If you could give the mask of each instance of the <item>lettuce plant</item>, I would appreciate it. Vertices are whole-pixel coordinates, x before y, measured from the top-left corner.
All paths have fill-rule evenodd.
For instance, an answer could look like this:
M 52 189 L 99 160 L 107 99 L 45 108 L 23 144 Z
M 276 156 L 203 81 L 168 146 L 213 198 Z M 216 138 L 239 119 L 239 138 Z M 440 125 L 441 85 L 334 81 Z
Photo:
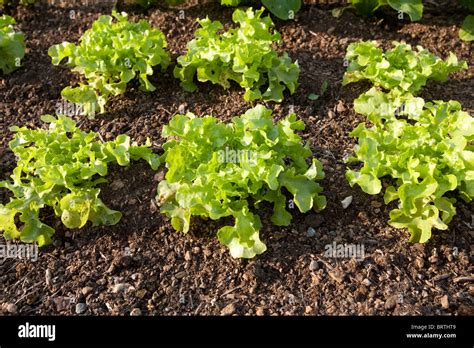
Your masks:
M 379 8 L 385 6 L 389 6 L 395 10 L 404 13 L 408 14 L 412 21 L 419 21 L 422 17 L 423 11 L 423 7 L 422 0 L 352 0 L 351 3 L 360 14 L 367 16 L 373 15 Z
M 396 200 L 399 206 L 391 211 L 389 224 L 398 228 L 407 228 L 411 234 L 410 242 L 426 242 L 431 236 L 432 227 L 445 231 L 456 212 L 454 190 L 465 202 L 470 202 L 474 196 L 474 119 L 465 112 L 461 111 L 461 105 L 455 101 L 444 102 L 438 101 L 425 103 L 423 99 L 396 90 L 386 93 L 373 89 L 356 99 L 354 105 L 356 111 L 366 116 L 374 125 L 368 129 L 362 122 L 351 134 L 359 140 L 355 150 L 356 156 L 348 160 L 363 163 L 361 170 L 348 170 L 346 176 L 351 186 L 357 184 L 367 194 L 377 194 L 383 190 L 380 178 L 387 177 L 391 184 L 385 188 L 384 199 L 386 204 Z
M 450 73 L 458 71 L 462 69 L 467 69 L 467 65 L 465 61 L 459 62 L 457 58 L 452 52 L 445 62 L 419 45 L 415 52 L 410 45 L 404 43 L 394 42 L 394 47 L 386 52 L 377 47 L 376 41 L 364 41 L 350 44 L 347 50 L 346 59 L 348 63 L 348 67 L 343 79 L 344 86 L 349 83 L 367 79 L 371 81 L 374 85 L 388 90 L 395 89 L 412 93 L 416 93 L 426 84 L 427 80 L 445 81 Z
M 178 58 L 178 65 L 174 70 L 175 77 L 180 79 L 184 89 L 188 91 L 194 91 L 198 88 L 194 82 L 195 74 L 199 83 L 208 81 L 229 89 L 231 81 L 235 81 L 246 90 L 244 100 L 256 100 L 261 99 L 281 102 L 283 98 L 283 91 L 287 88 L 293 94 L 298 85 L 299 68 L 297 63 L 293 63 L 286 52 L 280 57 L 271 45 L 282 38 L 278 32 L 270 32 L 273 23 L 269 16 L 261 18 L 264 9 L 254 11 L 250 8 L 246 11 L 238 9 L 233 13 L 233 21 L 238 24 L 238 28 L 231 29 L 221 34 L 217 33 L 223 28 L 222 23 L 205 18 L 198 21 L 201 26 L 195 33 L 195 38 L 187 44 L 187 54 Z
M 87 84 L 81 83 L 76 88 L 66 87 L 61 94 L 66 100 L 78 104 L 89 115 L 93 115 L 95 110 L 99 108 L 101 113 L 105 111 L 105 105 L 110 95 L 118 95 L 124 93 L 128 82 L 137 77 L 140 84 L 140 89 L 146 91 L 152 91 L 156 89 L 147 78 L 154 73 L 153 67 L 159 65 L 164 71 L 170 63 L 170 55 L 165 49 L 167 43 L 164 34 L 158 29 L 152 28 L 148 22 L 142 20 L 137 23 L 128 22 L 126 13 L 119 13 L 113 12 L 113 17 L 106 15 L 99 17 L 81 38 L 78 45 L 66 42 L 50 47 L 48 51 L 54 65 L 58 65 L 64 58 L 68 58 L 67 65 L 85 76 Z
M 97 185 L 106 181 L 103 177 L 107 175 L 109 163 L 128 166 L 131 160 L 145 159 L 155 170 L 159 164 L 159 157 L 153 154 L 148 144 L 144 146 L 130 144 L 130 137 L 120 134 L 114 141 L 106 142 L 97 139 L 99 135 L 93 132 L 86 133 L 77 128 L 73 120 L 64 116 L 55 117 L 47 115 L 41 119 L 49 124 L 49 129 L 33 129 L 14 127 L 10 128 L 15 134 L 9 145 L 18 160 L 10 181 L 1 181 L 0 186 L 11 191 L 12 196 L 7 204 L 0 204 L 0 229 L 5 239 L 18 238 L 25 242 L 37 242 L 40 247 L 51 243 L 51 238 L 56 230 L 41 221 L 41 212 L 46 207 L 51 207 L 55 215 L 61 218 L 62 223 L 68 228 L 82 228 L 89 220 L 94 225 L 114 225 L 121 219 L 121 213 L 110 209 L 99 199 L 100 189 Z
M 8 74 L 18 68 L 21 60 L 24 56 L 25 51 L 24 36 L 21 32 L 16 32 L 13 27 L 17 22 L 10 16 L 4 15 L 0 17 L 0 68 L 4 74 Z
M 308 146 L 301 145 L 301 139 L 294 131 L 304 129 L 304 123 L 293 114 L 274 124 L 271 117 L 272 111 L 259 104 L 241 116 L 233 118 L 231 123 L 226 124 L 211 116 L 199 118 L 190 113 L 174 116 L 168 125 L 164 126 L 162 135 L 169 139 L 163 146 L 165 152 L 162 158 L 168 170 L 164 180 L 158 184 L 157 200 L 160 204 L 162 213 L 170 217 L 172 226 L 177 230 L 185 233 L 189 231 L 191 216 L 200 216 L 216 220 L 229 216 L 234 217 L 234 225 L 223 227 L 217 231 L 218 240 L 228 247 L 233 257 L 250 258 L 265 251 L 266 247 L 259 237 L 259 231 L 262 226 L 260 218 L 253 211 L 263 200 L 273 204 L 273 214 L 270 220 L 277 226 L 288 226 L 293 216 L 287 211 L 285 191 L 290 193 L 295 204 L 301 212 L 307 212 L 312 208 L 323 209 L 326 204 L 326 198 L 318 194 L 323 190 L 316 181 L 322 179 L 324 175 L 321 164 L 316 158 L 312 158 L 312 153 Z M 311 165 L 307 164 L 307 159 L 311 159 Z

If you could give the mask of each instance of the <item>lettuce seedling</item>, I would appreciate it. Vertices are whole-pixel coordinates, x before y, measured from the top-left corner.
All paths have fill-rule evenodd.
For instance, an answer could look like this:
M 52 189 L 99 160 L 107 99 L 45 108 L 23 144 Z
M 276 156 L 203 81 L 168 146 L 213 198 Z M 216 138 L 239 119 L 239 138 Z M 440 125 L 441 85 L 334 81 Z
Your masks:
M 4 74 L 10 73 L 19 67 L 21 60 L 24 56 L 25 52 L 24 35 L 20 32 L 16 32 L 13 27 L 17 22 L 10 16 L 4 15 L 0 17 L 0 68 Z
M 81 38 L 79 45 L 67 42 L 52 46 L 48 51 L 54 65 L 58 65 L 64 58 L 68 58 L 67 65 L 85 76 L 87 84 L 81 83 L 76 88 L 66 87 L 61 93 L 66 100 L 78 104 L 89 115 L 93 115 L 95 110 L 99 108 L 101 113 L 105 111 L 105 106 L 109 96 L 123 94 L 129 81 L 137 77 L 140 84 L 140 89 L 146 91 L 152 91 L 156 89 L 147 78 L 154 73 L 153 67 L 159 65 L 163 71 L 168 67 L 170 60 L 170 55 L 165 49 L 167 44 L 164 34 L 158 29 L 152 28 L 148 22 L 143 20 L 135 23 L 127 21 L 127 14 L 114 12 L 113 17 L 108 15 L 100 16 L 84 34 Z
M 273 23 L 269 16 L 261 18 L 264 9 L 254 11 L 250 8 L 246 11 L 238 9 L 233 13 L 233 21 L 238 24 L 238 28 L 231 29 L 221 34 L 217 33 L 224 27 L 219 21 L 212 21 L 208 18 L 197 20 L 201 26 L 196 32 L 194 39 L 187 44 L 187 54 L 178 58 L 178 65 L 174 70 L 175 77 L 180 79 L 182 87 L 187 91 L 194 91 L 198 88 L 194 82 L 195 75 L 199 82 L 211 82 L 228 89 L 233 80 L 246 90 L 244 99 L 253 101 L 258 99 L 271 100 L 279 102 L 283 101 L 283 91 L 287 88 L 293 94 L 298 85 L 298 79 L 300 70 L 297 63 L 293 63 L 286 52 L 280 57 L 271 45 L 282 38 L 278 32 L 270 32 Z
M 234 217 L 234 225 L 222 227 L 217 233 L 219 241 L 228 247 L 232 256 L 236 258 L 251 258 L 266 251 L 266 246 L 259 238 L 259 231 L 262 226 L 260 218 L 254 212 L 261 202 L 266 201 L 273 204 L 273 214 L 270 220 L 277 226 L 288 226 L 293 216 L 286 210 L 287 202 L 284 189 L 293 196 L 292 200 L 301 212 L 306 212 L 313 208 L 322 209 L 326 206 L 326 198 L 320 194 L 323 190 L 316 181 L 323 179 L 324 173 L 321 164 L 316 158 L 312 158 L 312 151 L 306 146 L 301 145 L 301 139 L 294 131 L 304 129 L 304 123 L 293 114 L 274 124 L 271 117 L 272 111 L 259 104 L 239 117 L 234 117 L 230 123 L 226 124 L 211 116 L 199 118 L 192 114 L 174 116 L 168 125 L 164 126 L 162 135 L 169 139 L 163 146 L 165 152 L 161 158 L 168 170 L 164 180 L 158 184 L 157 200 L 161 207 L 161 212 L 170 217 L 172 226 L 177 230 L 185 233 L 189 231 L 191 216 L 200 216 L 216 220 L 229 216 Z M 306 160 L 311 158 L 310 166 Z
M 346 59 L 348 63 L 348 67 L 343 79 L 344 85 L 366 79 L 372 82 L 374 86 L 381 87 L 388 90 L 395 89 L 412 93 L 416 93 L 426 84 L 427 80 L 446 81 L 450 73 L 456 72 L 462 69 L 467 69 L 467 62 L 458 60 L 455 54 L 451 53 L 445 62 L 420 46 L 417 47 L 417 51 L 412 50 L 411 46 L 405 43 L 393 42 L 394 47 L 386 52 L 377 47 L 376 41 L 364 41 L 350 44 L 347 50 Z
M 54 229 L 41 221 L 41 211 L 46 207 L 50 207 L 67 228 L 82 228 L 89 220 L 94 225 L 114 225 L 121 219 L 121 213 L 108 208 L 99 197 L 100 191 L 97 185 L 106 181 L 103 177 L 107 175 L 108 164 L 115 163 L 122 166 L 130 165 L 130 160 L 145 159 L 155 171 L 159 165 L 159 157 L 153 153 L 148 144 L 141 146 L 130 144 L 130 138 L 126 135 L 119 135 L 114 141 L 104 142 L 98 139 L 98 134 L 91 132 L 87 133 L 78 129 L 74 121 L 66 116 L 55 117 L 48 115 L 42 117 L 43 121 L 49 123 L 49 129 L 29 129 L 25 127 L 12 127 L 11 129 L 15 134 L 9 145 L 18 160 L 10 181 L 1 181 L 0 186 L 9 190 L 13 195 L 7 204 L 0 204 L 0 230 L 6 240 L 18 238 L 24 242 L 37 242 L 39 246 L 50 244 Z
M 446 102 L 438 101 L 425 103 L 423 99 L 397 90 L 386 93 L 379 91 L 375 87 L 354 101 L 355 110 L 369 119 L 373 125 L 369 128 L 362 122 L 350 135 L 358 138 L 358 144 L 355 149 L 356 156 L 348 160 L 363 163 L 361 170 L 348 170 L 346 176 L 351 186 L 359 185 L 363 191 L 369 194 L 377 194 L 382 191 L 381 178 L 386 177 L 391 185 L 385 188 L 384 199 L 386 205 L 393 201 L 398 201 L 398 207 L 390 212 L 389 224 L 398 228 L 407 228 L 411 234 L 410 242 L 426 242 L 431 236 L 433 227 L 444 231 L 456 212 L 454 190 L 465 202 L 470 202 L 474 196 L 474 120 L 468 113 L 461 111 L 460 103 L 453 101 Z

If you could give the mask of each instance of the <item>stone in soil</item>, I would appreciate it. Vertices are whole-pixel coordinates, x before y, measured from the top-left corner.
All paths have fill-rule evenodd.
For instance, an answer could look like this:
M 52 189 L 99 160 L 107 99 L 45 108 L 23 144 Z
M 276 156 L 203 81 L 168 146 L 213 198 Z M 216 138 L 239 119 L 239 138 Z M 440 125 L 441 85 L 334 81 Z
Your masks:
M 81 293 L 85 296 L 86 296 L 92 292 L 93 290 L 93 288 L 91 287 L 85 287 L 81 289 Z
M 4 308 L 5 308 L 8 313 L 12 314 L 16 314 L 18 313 L 18 309 L 16 305 L 12 303 L 7 303 Z
M 447 295 L 445 295 L 441 297 L 441 305 L 443 309 L 449 309 L 450 303 L 449 305 L 449 300 Z
M 317 261 L 315 260 L 313 260 L 310 262 L 309 269 L 312 271 L 318 270 L 319 266 Z
M 87 309 L 87 304 L 83 303 L 77 303 L 75 309 L 76 314 L 83 314 Z
M 234 303 L 232 303 L 224 307 L 221 311 L 221 315 L 231 315 L 235 313 L 236 311 L 236 307 Z
M 397 303 L 397 297 L 395 296 L 391 296 L 387 298 L 384 306 L 386 310 L 392 310 L 396 307 Z
M 130 316 L 140 316 L 142 315 L 142 311 L 138 308 L 135 308 L 130 312 Z

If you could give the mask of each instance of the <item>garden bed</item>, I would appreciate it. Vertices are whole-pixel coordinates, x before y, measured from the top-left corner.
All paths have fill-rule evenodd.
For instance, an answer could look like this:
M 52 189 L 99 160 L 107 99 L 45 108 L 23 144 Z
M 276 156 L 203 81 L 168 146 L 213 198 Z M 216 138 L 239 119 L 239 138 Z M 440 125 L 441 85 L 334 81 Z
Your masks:
M 469 69 L 452 75 L 447 83 L 429 83 L 420 95 L 427 99 L 458 100 L 471 115 L 474 109 L 473 86 L 474 60 L 470 43 L 459 41 L 458 28 L 466 14 L 448 1 L 437 6 L 427 4 L 421 22 L 400 21 L 395 13 L 388 11 L 377 18 L 366 19 L 346 10 L 340 18 L 334 18 L 327 6 L 305 5 L 293 21 L 275 21 L 282 36 L 282 47 L 301 67 L 300 87 L 281 104 L 268 103 L 278 120 L 292 109 L 307 125 L 301 136 L 311 143 L 314 155 L 322 161 L 327 176 L 322 183 L 329 204 L 324 211 L 304 214 L 293 211 L 294 219 L 290 227 L 282 228 L 270 225 L 270 208 L 264 205 L 261 237 L 269 249 L 252 260 L 233 259 L 214 235 L 223 222 L 194 219 L 189 235 L 174 231 L 166 217 L 160 214 L 154 200 L 157 185 L 165 173 L 152 171 L 147 164 L 137 162 L 130 168 L 113 167 L 101 195 L 108 206 L 123 213 L 123 219 L 113 227 L 87 227 L 80 230 L 67 230 L 52 213 L 44 221 L 56 229 L 53 245 L 41 249 L 37 262 L 8 259 L 0 260 L 0 310 L 4 313 L 47 315 L 59 314 L 127 315 L 131 314 L 182 315 L 232 314 L 309 315 L 423 315 L 444 314 L 473 315 L 472 250 L 474 204 L 457 201 L 457 213 L 446 232 L 436 231 L 427 244 L 410 244 L 407 230 L 395 229 L 387 224 L 389 210 L 381 196 L 370 196 L 350 186 L 344 176 L 346 167 L 343 158 L 352 151 L 356 140 L 347 136 L 364 118 L 353 111 L 353 100 L 367 88 L 366 84 L 340 85 L 346 68 L 342 61 L 350 42 L 373 39 L 382 43 L 386 49 L 394 39 L 421 46 L 445 59 L 450 51 L 468 62 Z M 13 14 L 25 36 L 27 49 L 22 68 L 0 79 L 0 180 L 10 176 L 15 160 L 7 145 L 12 135 L 8 128 L 13 125 L 41 126 L 40 115 L 55 113 L 62 88 L 80 80 L 69 68 L 53 66 L 47 52 L 51 45 L 65 41 L 75 42 L 99 15 L 111 12 L 108 7 L 80 7 L 68 8 L 37 6 L 17 9 Z M 150 136 L 157 152 L 161 153 L 161 129 L 176 113 L 187 111 L 200 115 L 212 115 L 226 121 L 257 104 L 243 101 L 243 91 L 233 87 L 228 90 L 204 83 L 195 94 L 183 91 L 169 66 L 167 73 L 152 78 L 156 91 L 144 94 L 133 84 L 125 94 L 109 101 L 106 113 L 92 120 L 77 118 L 82 129 L 98 131 L 106 141 L 124 133 L 142 144 Z M 131 19 L 144 18 L 166 35 L 173 58 L 183 53 L 197 26 L 195 19 L 207 16 L 230 24 L 232 9 L 213 4 L 202 4 L 184 9 L 166 8 L 130 12 Z M 325 246 L 334 243 L 364 245 L 364 260 L 324 257 Z M 318 93 L 324 81 L 328 82 L 327 92 L 315 102 L 308 99 L 310 93 Z M 351 206 L 344 210 L 340 200 L 353 195 Z M 0 202 L 7 200 L 7 191 L 0 189 Z M 308 236 L 308 228 L 315 229 L 315 236 Z

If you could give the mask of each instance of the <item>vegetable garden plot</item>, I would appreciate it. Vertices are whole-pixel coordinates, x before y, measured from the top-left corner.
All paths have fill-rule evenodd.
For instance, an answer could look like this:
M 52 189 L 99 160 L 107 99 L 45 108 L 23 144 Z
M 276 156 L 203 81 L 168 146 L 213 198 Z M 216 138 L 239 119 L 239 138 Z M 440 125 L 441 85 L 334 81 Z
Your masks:
M 459 6 L 451 8 L 455 16 L 448 18 L 426 5 L 419 23 L 399 19 L 393 9 L 379 9 L 373 14 L 381 20 L 364 17 L 349 8 L 337 18 L 332 16 L 330 7 L 304 5 L 293 20 L 283 21 L 258 8 L 249 11 L 211 4 L 181 8 L 130 10 L 127 17 L 105 8 L 78 9 L 73 20 L 69 8 L 18 7 L 9 12 L 17 22 L 13 30 L 25 34 L 26 53 L 16 70 L 2 76 L 1 88 L 2 183 L 0 194 L 5 243 L 16 244 L 15 239 L 53 243 L 38 252 L 50 262 L 34 264 L 26 260 L 6 259 L 1 267 L 19 266 L 1 276 L 11 289 L 1 299 L 5 312 L 17 292 L 27 297 L 15 306 L 20 313 L 159 314 L 205 313 L 221 314 L 316 314 L 467 313 L 469 309 L 469 282 L 458 280 L 468 275 L 472 203 L 472 82 L 472 56 L 469 44 L 458 39 L 458 30 L 465 16 Z M 58 140 L 44 141 L 40 115 L 61 113 L 62 95 L 89 115 L 72 115 L 83 135 L 95 133 L 97 143 L 84 142 L 87 151 L 65 141 L 53 152 Z M 42 280 L 47 269 L 54 276 L 49 288 L 24 293 L 20 281 L 27 271 Z M 26 140 L 8 128 L 26 126 L 48 147 L 29 149 Z M 123 217 L 113 219 L 114 226 L 97 226 L 96 203 Z M 246 51 L 235 49 L 236 42 L 247 42 L 258 29 L 254 45 L 266 53 L 244 57 Z M 72 179 L 55 153 L 71 162 L 71 167 L 94 168 L 98 170 Z M 35 157 L 60 169 L 56 178 L 35 167 Z M 84 306 L 58 306 L 58 297 L 73 297 Z M 95 180 L 104 173 L 99 160 L 118 162 L 107 169 L 106 183 Z M 33 236 L 31 220 L 54 229 Z M 338 246 L 347 246 L 365 255 L 337 254 Z M 234 303 L 222 293 L 239 286 Z M 428 286 L 425 280 L 447 274 L 438 285 Z M 150 139 L 140 155 L 127 140 L 144 145 Z M 353 154 L 365 167 L 344 162 Z M 397 112 L 412 103 L 415 107 L 409 115 Z M 391 41 L 408 41 L 416 50 L 404 44 L 391 47 Z M 325 303 L 314 304 L 320 293 L 327 293 Z M 264 108 L 247 100 L 270 100 Z M 53 21 L 39 25 L 42 16 L 49 16 Z M 361 79 L 371 80 L 373 87 L 357 83 Z M 47 196 L 47 190 L 64 195 L 56 198 Z M 218 21 L 226 27 L 217 37 Z M 152 168 L 133 159 L 147 159 Z M 181 85 L 198 86 L 193 93 Z M 83 184 L 95 194 L 84 194 Z M 101 33 L 92 36 L 91 27 Z M 53 27 L 62 28 L 53 36 Z

